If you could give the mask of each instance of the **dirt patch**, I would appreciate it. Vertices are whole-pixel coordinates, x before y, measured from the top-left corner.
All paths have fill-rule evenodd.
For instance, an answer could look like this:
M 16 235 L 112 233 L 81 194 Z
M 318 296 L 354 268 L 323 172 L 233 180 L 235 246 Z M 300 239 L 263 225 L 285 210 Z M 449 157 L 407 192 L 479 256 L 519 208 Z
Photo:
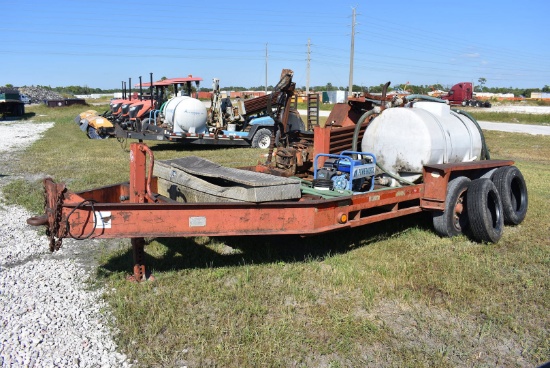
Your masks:
M 522 356 L 526 342 L 527 336 L 522 336 L 522 341 L 518 341 L 516 336 L 493 325 L 490 321 L 469 316 L 460 316 L 435 306 L 428 306 L 417 303 L 409 304 L 394 300 L 380 302 L 369 311 L 367 317 L 379 327 L 387 332 L 392 343 L 391 350 L 412 351 L 422 352 L 426 356 L 439 356 L 448 364 L 454 366 L 514 366 L 527 367 L 531 366 Z M 384 356 L 388 350 L 388 346 L 364 346 L 365 356 Z

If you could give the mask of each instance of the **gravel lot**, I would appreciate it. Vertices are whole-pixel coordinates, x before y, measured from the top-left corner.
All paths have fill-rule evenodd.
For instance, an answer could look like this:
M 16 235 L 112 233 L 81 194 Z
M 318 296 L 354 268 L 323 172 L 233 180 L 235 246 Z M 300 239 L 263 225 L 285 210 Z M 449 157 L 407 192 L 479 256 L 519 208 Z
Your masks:
M 118 353 L 112 336 L 115 331 L 110 330 L 109 315 L 105 312 L 106 306 L 100 297 L 104 291 L 89 281 L 91 266 L 79 263 L 88 258 L 85 246 L 89 249 L 90 243 L 64 240 L 64 248 L 52 255 L 49 251 L 47 238 L 37 233 L 36 229 L 26 224 L 29 213 L 20 207 L 0 204 L 0 308 L 0 367 L 131 367 L 125 355 Z M 29 145 L 54 124 L 46 123 L 37 124 L 13 121 L 0 121 L 0 188 L 10 181 L 23 176 L 12 171 L 10 163 Z
M 532 106 L 510 105 L 496 105 L 486 110 L 493 112 L 512 112 L 517 113 L 538 114 L 550 114 L 550 106 Z

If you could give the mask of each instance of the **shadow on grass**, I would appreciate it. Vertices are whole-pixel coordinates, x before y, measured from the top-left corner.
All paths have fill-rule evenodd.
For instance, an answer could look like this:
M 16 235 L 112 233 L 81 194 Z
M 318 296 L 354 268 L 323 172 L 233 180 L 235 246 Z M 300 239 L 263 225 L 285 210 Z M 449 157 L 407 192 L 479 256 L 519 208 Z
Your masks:
M 15 116 L 7 114 L 5 115 L 0 114 L 0 121 L 13 121 L 26 120 L 32 118 L 36 115 L 34 112 L 29 112 L 27 113 L 26 113 L 21 116 Z
M 145 266 L 155 273 L 188 269 L 220 267 L 234 267 L 246 264 L 265 264 L 282 262 L 289 263 L 298 262 L 321 261 L 333 255 L 346 253 L 354 248 L 367 246 L 378 241 L 393 237 L 404 231 L 413 227 L 431 232 L 432 226 L 430 213 L 420 213 L 365 226 L 308 237 L 286 235 L 272 236 L 245 236 L 209 238 L 206 244 L 199 244 L 196 238 L 160 238 L 154 239 L 165 249 L 162 256 L 154 256 L 148 253 L 146 245 Z M 133 267 L 132 248 L 125 252 L 111 257 L 98 269 L 98 276 L 106 276 L 111 273 L 128 273 Z M 211 248 L 226 248 L 221 251 L 217 251 Z

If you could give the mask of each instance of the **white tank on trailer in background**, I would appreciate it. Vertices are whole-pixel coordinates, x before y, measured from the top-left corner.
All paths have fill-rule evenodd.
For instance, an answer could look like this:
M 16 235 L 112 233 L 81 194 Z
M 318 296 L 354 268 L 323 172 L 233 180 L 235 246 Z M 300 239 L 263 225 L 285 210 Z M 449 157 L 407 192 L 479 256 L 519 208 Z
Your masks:
M 398 175 L 407 180 L 414 181 L 421 177 L 423 165 L 464 162 L 477 160 L 481 160 L 482 144 L 482 137 L 475 123 L 466 116 L 453 112 L 446 103 L 420 101 L 401 108 L 390 108 L 385 110 L 371 122 L 365 132 L 361 146 L 363 152 L 369 152 L 374 154 L 379 164 L 391 174 Z
M 207 133 L 207 111 L 205 106 L 200 100 L 192 98 L 188 96 L 182 96 L 170 99 L 165 105 L 163 111 L 165 118 L 165 124 L 173 126 L 173 133 L 196 133 L 198 134 Z

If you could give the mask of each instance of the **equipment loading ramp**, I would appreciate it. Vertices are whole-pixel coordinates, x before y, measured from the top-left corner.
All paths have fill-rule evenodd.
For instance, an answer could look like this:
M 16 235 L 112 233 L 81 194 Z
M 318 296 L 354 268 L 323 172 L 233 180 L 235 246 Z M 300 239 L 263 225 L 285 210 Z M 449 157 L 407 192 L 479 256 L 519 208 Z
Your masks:
M 295 179 L 274 176 L 257 172 L 225 167 L 211 161 L 195 156 L 161 161 L 157 161 L 154 167 L 154 175 L 158 177 L 159 194 L 178 201 L 190 203 L 209 202 L 260 202 L 299 199 L 301 196 L 300 181 Z

